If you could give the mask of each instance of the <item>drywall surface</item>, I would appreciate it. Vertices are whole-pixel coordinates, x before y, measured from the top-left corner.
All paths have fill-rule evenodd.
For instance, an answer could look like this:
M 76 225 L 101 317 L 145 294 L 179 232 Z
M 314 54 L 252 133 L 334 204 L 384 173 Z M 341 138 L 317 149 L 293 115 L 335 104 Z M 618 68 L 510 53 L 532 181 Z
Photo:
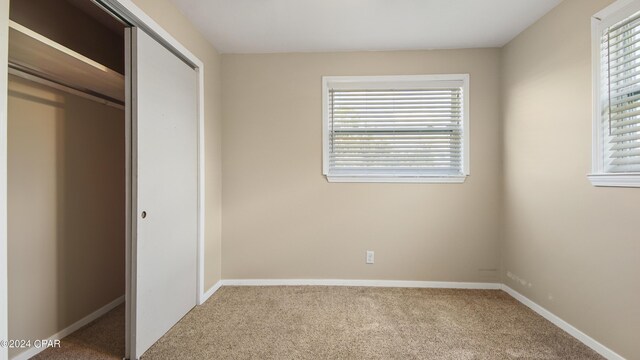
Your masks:
M 29 82 L 16 77 L 10 77 L 8 89 L 8 200 L 9 339 L 44 339 L 58 332 L 124 294 L 125 288 L 125 200 L 124 111 Z M 26 349 L 10 349 L 12 356 Z
M 213 46 L 204 38 L 178 9 L 167 0 L 133 0 L 133 2 L 150 16 L 175 38 L 179 41 L 204 63 L 205 133 L 205 266 L 205 292 L 221 279 L 221 192 L 222 186 L 221 169 L 222 153 L 221 130 L 221 83 L 220 72 L 221 60 L 220 56 Z
M 639 233 L 640 189 L 604 188 L 592 186 L 586 176 L 590 172 L 592 123 L 590 17 L 609 4 L 609 0 L 566 0 L 502 49 L 503 79 L 505 206 L 506 223 L 503 249 L 504 281 L 511 287 L 628 359 L 640 359 L 640 279 L 640 238 Z
M 479 49 L 474 50 L 287 54 L 223 55 L 223 231 L 223 279 L 278 278 L 367 279 L 493 282 L 498 280 L 499 254 L 500 169 L 499 100 L 499 49 Z M 470 144 L 471 175 L 464 184 L 419 184 L 329 183 L 322 174 L 322 103 L 321 78 L 325 75 L 392 75 L 470 73 Z M 375 264 L 365 265 L 365 250 L 375 250 Z

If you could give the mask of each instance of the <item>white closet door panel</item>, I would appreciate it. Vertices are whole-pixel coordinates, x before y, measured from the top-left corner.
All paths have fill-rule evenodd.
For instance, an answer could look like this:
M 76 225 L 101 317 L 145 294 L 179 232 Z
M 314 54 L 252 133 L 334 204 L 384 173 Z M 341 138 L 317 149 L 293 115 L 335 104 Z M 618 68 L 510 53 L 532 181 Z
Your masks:
M 140 29 L 134 29 L 132 38 L 133 64 L 133 112 L 134 226 L 133 257 L 135 276 L 133 313 L 135 337 L 133 341 L 134 357 L 138 358 L 188 312 L 196 305 L 197 283 L 197 181 L 198 177 L 197 130 L 197 75 L 193 69 Z

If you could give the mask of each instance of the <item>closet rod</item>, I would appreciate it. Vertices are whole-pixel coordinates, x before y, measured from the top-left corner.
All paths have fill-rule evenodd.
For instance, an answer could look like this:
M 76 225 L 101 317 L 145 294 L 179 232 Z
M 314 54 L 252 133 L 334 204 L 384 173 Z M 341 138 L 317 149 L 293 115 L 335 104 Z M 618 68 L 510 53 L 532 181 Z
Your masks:
M 43 85 L 50 87 L 78 96 L 112 107 L 124 110 L 125 106 L 124 103 L 92 91 L 75 86 L 70 85 L 59 80 L 46 76 L 46 75 L 23 66 L 10 62 L 8 63 L 8 73 Z

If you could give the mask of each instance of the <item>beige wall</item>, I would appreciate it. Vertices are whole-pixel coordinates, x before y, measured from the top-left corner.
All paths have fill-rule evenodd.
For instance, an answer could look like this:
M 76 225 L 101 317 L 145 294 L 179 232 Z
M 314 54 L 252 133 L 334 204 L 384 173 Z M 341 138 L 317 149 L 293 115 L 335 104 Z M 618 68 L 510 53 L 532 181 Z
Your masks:
M 223 278 L 282 278 L 375 279 L 462 281 L 494 281 L 498 278 L 500 187 L 499 84 L 499 49 L 480 50 L 298 54 L 223 55 L 223 255 Z M 465 184 L 360 184 L 328 183 L 322 173 L 322 154 L 321 76 L 327 75 L 433 74 L 438 73 L 471 73 L 471 175 Z M 376 264 L 365 265 L 366 249 L 375 250 Z
M 221 155 L 222 151 L 221 132 L 221 89 L 220 66 L 221 58 L 213 47 L 177 9 L 167 0 L 133 0 L 133 2 L 150 16 L 194 54 L 204 63 L 205 87 L 205 180 L 206 195 L 205 204 L 206 217 L 205 230 L 205 291 L 221 279 L 221 190 L 222 186 L 221 169 Z
M 122 295 L 125 291 L 124 186 L 124 111 L 38 85 L 10 76 L 8 104 L 8 202 L 9 339 L 45 339 Z M 24 350 L 11 349 L 9 354 L 14 355 Z
M 640 189 L 594 188 L 585 176 L 590 172 L 591 148 L 591 92 L 590 17 L 613 1 L 607 0 L 566 0 L 503 49 L 503 79 L 505 203 L 506 227 L 503 259 L 507 284 L 621 355 L 631 359 L 640 359 L 640 260 L 639 216 L 640 212 Z M 525 280 L 527 285 L 523 286 L 506 275 L 507 271 Z

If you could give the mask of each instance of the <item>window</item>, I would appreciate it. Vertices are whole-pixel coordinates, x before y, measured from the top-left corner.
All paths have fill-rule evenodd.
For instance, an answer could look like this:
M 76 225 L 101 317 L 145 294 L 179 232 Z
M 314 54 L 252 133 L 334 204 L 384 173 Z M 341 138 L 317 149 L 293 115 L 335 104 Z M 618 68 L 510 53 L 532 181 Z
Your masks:
M 594 94 L 593 133 L 593 157 L 592 174 L 588 177 L 595 186 L 611 186 L 640 187 L 640 0 L 622 0 L 618 1 L 594 16 L 592 20 L 593 83 Z
M 323 116 L 324 120 L 323 143 L 323 171 L 329 181 L 342 182 L 418 182 L 463 183 L 468 173 L 468 91 L 469 75 L 457 75 L 346 77 L 323 77 Z

